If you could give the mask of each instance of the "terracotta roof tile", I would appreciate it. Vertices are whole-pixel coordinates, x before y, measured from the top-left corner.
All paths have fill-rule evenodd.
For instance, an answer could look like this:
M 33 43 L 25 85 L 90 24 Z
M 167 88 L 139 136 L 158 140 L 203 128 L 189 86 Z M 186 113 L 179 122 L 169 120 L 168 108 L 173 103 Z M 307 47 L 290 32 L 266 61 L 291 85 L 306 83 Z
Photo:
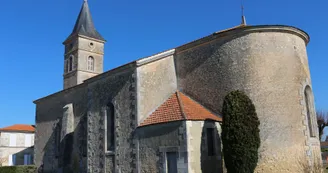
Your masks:
M 328 142 L 324 141 L 325 142 L 320 142 L 321 147 L 327 147 L 328 146 Z
M 223 120 L 219 117 L 215 115 L 198 103 L 180 92 L 175 92 L 175 93 L 171 95 L 169 99 L 168 99 L 161 105 L 149 116 L 140 124 L 140 126 L 144 126 L 154 124 L 165 123 L 174 121 L 185 120 L 208 120 L 206 119 L 217 121 L 221 121 Z
M 16 124 L 14 125 L 2 128 L 0 128 L 0 131 L 18 131 L 31 132 L 35 132 L 35 128 L 31 125 L 20 124 Z
M 183 118 L 183 117 L 180 107 L 177 95 L 175 93 L 168 99 L 154 112 L 139 125 L 142 126 L 153 124 L 156 124 L 161 123 L 175 121 L 184 119 Z
M 185 114 L 187 120 L 204 120 L 208 119 L 218 121 L 222 121 L 222 118 L 219 117 L 215 115 L 198 103 L 185 95 L 181 93 L 177 93 L 179 94 L 182 105 L 183 111 Z

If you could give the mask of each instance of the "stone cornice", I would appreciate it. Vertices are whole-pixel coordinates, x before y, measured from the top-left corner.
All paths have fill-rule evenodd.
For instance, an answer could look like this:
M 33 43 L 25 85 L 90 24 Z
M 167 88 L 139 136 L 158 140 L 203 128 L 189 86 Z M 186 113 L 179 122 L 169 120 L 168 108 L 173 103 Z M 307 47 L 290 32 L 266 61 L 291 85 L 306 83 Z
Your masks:
M 290 26 L 284 25 L 263 25 L 247 26 L 242 25 L 228 29 L 216 32 L 212 34 L 202 38 L 193 41 L 183 45 L 176 48 L 176 53 L 178 54 L 196 46 L 201 46 L 199 45 L 207 44 L 218 39 L 225 37 L 238 37 L 247 34 L 251 33 L 268 32 L 273 32 L 288 33 L 293 34 L 298 36 L 304 40 L 306 45 L 309 43 L 310 39 L 309 35 L 304 31 L 298 28 Z
M 172 49 L 156 54 L 155 55 L 140 59 L 136 61 L 136 63 L 137 67 L 153 62 L 158 60 L 169 56 L 174 54 L 175 53 L 175 49 Z

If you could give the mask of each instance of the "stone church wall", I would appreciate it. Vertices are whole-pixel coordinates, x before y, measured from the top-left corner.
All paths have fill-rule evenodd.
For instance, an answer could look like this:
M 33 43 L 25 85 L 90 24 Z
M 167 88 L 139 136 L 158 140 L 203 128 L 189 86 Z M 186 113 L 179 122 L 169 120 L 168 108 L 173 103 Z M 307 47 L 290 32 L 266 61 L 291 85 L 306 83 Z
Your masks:
M 186 143 L 187 139 L 186 132 L 186 128 L 185 121 L 178 121 L 176 122 L 167 123 L 163 124 L 153 125 L 138 128 L 137 132 L 139 139 L 139 148 L 140 166 L 139 171 L 145 173 L 154 173 L 152 172 L 166 173 L 166 152 L 177 152 L 178 173 L 187 173 L 188 171 L 187 164 L 188 166 L 188 158 Z
M 154 126 L 148 126 L 137 129 L 138 124 L 168 98 L 177 88 L 217 114 L 220 114 L 224 97 L 231 91 L 237 89 L 245 91 L 255 104 L 260 121 L 260 135 L 261 139 L 260 158 L 256 172 L 282 172 L 300 171 L 301 167 L 299 161 L 308 161 L 312 164 L 320 155 L 319 142 L 315 135 L 310 138 L 304 91 L 307 86 L 311 87 L 311 81 L 306 52 L 305 34 L 301 31 L 291 27 L 277 26 L 254 26 L 212 35 L 177 48 L 176 50 L 169 53 L 168 57 L 151 62 L 147 62 L 147 58 L 120 67 L 87 80 L 82 84 L 54 94 L 36 101 L 37 106 L 36 111 L 35 164 L 45 172 L 104 172 L 109 173 L 124 172 L 153 172 L 157 170 L 164 173 L 165 169 L 165 153 L 172 151 L 179 153 L 178 162 L 179 173 L 200 169 L 193 159 L 197 157 L 197 153 L 191 152 L 189 161 L 187 151 L 197 147 L 198 141 L 190 142 L 197 136 L 190 136 L 187 140 L 187 134 L 194 130 L 188 126 L 188 122 L 175 122 Z M 115 149 L 112 153 L 106 151 L 105 121 L 106 107 L 110 102 L 114 107 L 115 123 Z M 62 135 L 57 148 L 58 131 Z M 201 129 L 202 124 L 195 123 L 194 125 Z M 311 120 L 316 123 L 315 117 Z
M 188 161 L 188 173 L 212 173 L 210 172 L 222 173 L 223 168 L 222 155 L 221 151 L 222 149 L 221 144 L 222 146 L 221 139 L 221 127 L 218 122 L 204 121 L 187 121 L 186 124 L 187 139 Z M 208 128 L 213 128 L 215 136 L 214 135 L 215 141 L 215 153 L 212 157 L 208 153 L 207 135 L 206 130 Z
M 122 67 L 110 72 L 110 74 L 104 74 L 88 81 L 88 127 L 88 138 L 87 136 L 88 144 L 88 173 L 99 172 L 113 173 L 120 172 L 130 172 L 137 169 L 136 138 L 133 132 L 137 126 L 136 115 L 136 94 L 135 90 L 136 86 L 135 81 L 135 68 L 128 68 Z M 115 148 L 113 152 L 106 152 L 105 131 L 105 112 L 103 111 L 110 102 L 114 106 L 115 124 Z
M 230 91 L 239 89 L 245 91 L 255 104 L 261 124 L 260 129 L 261 142 L 259 163 L 256 172 L 288 172 L 301 169 L 299 160 L 306 162 L 307 159 L 315 159 L 314 153 L 319 151 L 316 146 L 320 143 L 317 138 L 309 138 L 306 120 L 304 112 L 303 84 L 306 80 L 311 87 L 305 40 L 302 38 L 305 34 L 295 28 L 279 26 L 256 26 L 238 30 L 227 34 L 229 31 L 222 34 L 218 34 L 210 37 L 217 39 L 207 39 L 207 42 L 197 41 L 177 48 L 175 60 L 178 79 L 178 88 L 185 93 L 212 110 L 219 114 L 221 110 L 224 98 Z
M 81 130 L 86 124 L 79 120 L 86 115 L 86 90 L 85 86 L 81 85 L 76 87 L 53 94 L 37 102 L 36 115 L 36 124 L 35 147 L 35 165 L 44 171 L 44 173 L 51 172 L 63 171 L 65 166 L 70 167 L 66 164 L 73 165 L 70 169 L 80 170 L 80 172 L 85 172 L 86 168 L 86 157 L 82 151 L 86 149 L 86 145 L 82 146 L 84 141 L 81 137 Z M 59 128 L 65 111 L 65 106 L 71 104 L 73 111 L 74 112 L 68 111 L 70 119 L 68 125 L 75 131 L 69 133 L 64 136 L 61 135 L 60 149 L 58 149 L 56 145 L 56 131 L 62 129 L 66 129 L 66 127 Z M 64 148 L 68 149 L 72 148 L 71 152 L 65 152 Z M 69 137 L 69 142 L 65 142 Z
M 162 59 L 143 65 L 137 68 L 137 74 L 138 80 L 137 80 L 138 106 L 138 122 L 139 124 L 145 119 L 172 95 L 177 89 L 177 82 L 175 69 L 173 56 L 172 55 Z

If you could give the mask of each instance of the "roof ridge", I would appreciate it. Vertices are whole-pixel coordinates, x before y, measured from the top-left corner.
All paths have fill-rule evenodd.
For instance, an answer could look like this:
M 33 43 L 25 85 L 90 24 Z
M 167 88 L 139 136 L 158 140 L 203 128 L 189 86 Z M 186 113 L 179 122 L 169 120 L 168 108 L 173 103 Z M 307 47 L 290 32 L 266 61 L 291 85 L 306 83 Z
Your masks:
M 176 91 L 175 93 L 177 97 L 178 102 L 180 110 L 181 110 L 181 113 L 184 119 L 186 120 L 187 118 L 183 108 L 182 100 L 181 102 L 180 98 L 181 100 L 179 93 L 179 91 Z

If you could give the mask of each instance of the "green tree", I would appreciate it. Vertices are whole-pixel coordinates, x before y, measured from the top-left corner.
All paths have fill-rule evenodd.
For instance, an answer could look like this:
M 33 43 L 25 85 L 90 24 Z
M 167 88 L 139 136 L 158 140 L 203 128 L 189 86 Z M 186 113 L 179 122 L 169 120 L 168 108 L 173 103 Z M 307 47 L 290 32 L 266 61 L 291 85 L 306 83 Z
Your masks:
M 224 156 L 224 160 L 228 173 L 253 173 L 256 167 L 258 160 L 258 149 L 260 146 L 259 126 L 260 124 L 254 105 L 251 100 L 246 94 L 242 92 L 237 90 L 231 92 L 226 96 L 224 100 L 222 112 L 223 116 L 222 132 L 223 152 Z

